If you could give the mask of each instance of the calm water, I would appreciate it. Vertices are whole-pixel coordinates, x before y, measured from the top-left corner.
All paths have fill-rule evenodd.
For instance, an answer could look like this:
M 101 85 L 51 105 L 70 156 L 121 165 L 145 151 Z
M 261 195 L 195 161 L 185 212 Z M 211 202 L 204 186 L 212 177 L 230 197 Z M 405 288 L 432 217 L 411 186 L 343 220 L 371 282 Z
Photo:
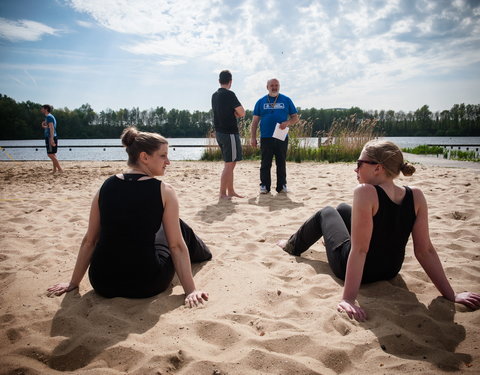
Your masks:
M 110 146 L 121 146 L 120 139 L 60 139 L 59 143 L 60 147 L 58 151 L 57 155 L 60 160 L 98 160 L 102 161 L 127 160 L 126 153 L 123 147 L 107 147 Z M 0 141 L 0 146 L 6 149 L 0 152 L 0 161 L 19 160 L 49 160 L 46 154 L 44 140 L 13 140 L 11 141 Z M 204 148 L 202 145 L 208 144 L 208 140 L 204 138 L 173 138 L 168 140 L 170 145 L 169 154 L 171 160 L 199 160 Z M 413 147 L 424 144 L 442 144 L 446 145 L 455 144 L 476 145 L 480 148 L 480 137 L 385 137 L 385 139 L 391 140 L 401 147 Z M 307 141 L 313 146 L 317 145 L 317 138 L 311 138 Z M 31 146 L 28 148 L 9 148 L 9 146 Z M 197 145 L 201 147 L 177 147 L 182 145 Z M 81 145 L 95 145 L 100 147 L 94 147 L 82 148 Z M 467 149 L 463 146 L 462 150 Z

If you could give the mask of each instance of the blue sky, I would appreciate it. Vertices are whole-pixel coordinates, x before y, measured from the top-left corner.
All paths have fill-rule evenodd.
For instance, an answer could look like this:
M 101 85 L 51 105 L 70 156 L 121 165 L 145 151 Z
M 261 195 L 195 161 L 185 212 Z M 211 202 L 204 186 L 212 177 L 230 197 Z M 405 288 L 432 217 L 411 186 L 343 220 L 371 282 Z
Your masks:
M 266 80 L 275 76 L 281 82 L 281 92 L 291 97 L 297 107 L 307 108 L 358 107 L 366 110 L 375 109 L 413 111 L 427 103 L 433 111 L 451 108 L 453 104 L 480 104 L 480 0 L 367 0 L 361 1 L 303 0 L 0 0 L 0 92 L 17 100 L 51 104 L 57 108 L 67 107 L 73 109 L 88 102 L 97 113 L 102 110 L 137 107 L 144 109 L 162 106 L 168 109 L 209 110 L 211 93 L 218 87 L 218 72 L 229 68 L 233 74 L 233 89 L 246 109 L 253 109 L 256 100 L 265 94 Z

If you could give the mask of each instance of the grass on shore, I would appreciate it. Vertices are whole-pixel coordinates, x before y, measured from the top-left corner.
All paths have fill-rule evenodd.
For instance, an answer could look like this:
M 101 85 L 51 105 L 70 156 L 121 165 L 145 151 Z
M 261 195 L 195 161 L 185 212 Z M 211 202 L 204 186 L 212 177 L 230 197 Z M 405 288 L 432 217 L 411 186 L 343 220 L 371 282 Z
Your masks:
M 480 162 L 480 159 L 478 155 L 475 151 L 468 151 L 452 150 L 450 151 L 446 150 L 443 154 L 445 159 L 464 161 Z
M 443 147 L 439 146 L 420 145 L 413 148 L 402 148 L 403 152 L 415 154 L 420 155 L 429 155 L 427 154 L 436 155 L 443 154 Z
M 449 150 L 445 149 L 441 146 L 436 146 L 420 145 L 413 148 L 403 148 L 402 151 L 405 152 L 420 155 L 442 155 L 446 159 L 463 161 L 467 161 L 480 162 L 480 159 L 477 152 L 473 151 Z

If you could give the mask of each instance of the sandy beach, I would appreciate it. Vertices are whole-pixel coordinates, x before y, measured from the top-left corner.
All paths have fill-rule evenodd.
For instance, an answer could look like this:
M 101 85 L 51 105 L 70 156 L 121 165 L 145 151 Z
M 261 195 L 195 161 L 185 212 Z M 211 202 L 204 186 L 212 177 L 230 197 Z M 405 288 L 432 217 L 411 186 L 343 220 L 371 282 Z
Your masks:
M 57 282 L 69 281 L 80 243 L 86 230 L 91 199 L 106 177 L 125 170 L 125 162 L 62 162 L 65 174 L 51 176 L 51 162 L 0 162 L 0 205 L 1 209 L 0 260 L 0 374 L 186 374 L 190 375 L 331 374 L 480 374 L 480 313 L 450 302 L 441 297 L 414 257 L 410 239 L 402 272 L 394 279 L 361 287 L 358 299 L 369 315 L 367 322 L 359 323 L 336 311 L 344 283 L 334 277 L 327 263 L 323 244 L 319 242 L 300 257 L 289 256 L 274 244 L 279 240 L 288 238 L 306 219 L 323 206 L 351 202 L 356 181 L 353 164 L 287 163 L 289 194 L 258 195 L 259 162 L 240 162 L 235 171 L 235 187 L 245 198 L 219 202 L 217 196 L 222 162 L 176 161 L 169 167 L 163 180 L 173 185 L 179 197 L 181 216 L 209 246 L 213 254 L 213 261 L 194 266 L 196 286 L 210 293 L 210 301 L 202 307 L 190 309 L 183 306 L 183 290 L 176 278 L 170 290 L 147 300 L 105 299 L 95 294 L 86 276 L 77 290 L 60 297 L 48 297 L 45 289 Z M 401 177 L 398 183 L 418 186 L 423 190 L 429 203 L 430 233 L 451 284 L 456 291 L 480 291 L 480 170 L 416 164 L 417 171 L 411 178 Z

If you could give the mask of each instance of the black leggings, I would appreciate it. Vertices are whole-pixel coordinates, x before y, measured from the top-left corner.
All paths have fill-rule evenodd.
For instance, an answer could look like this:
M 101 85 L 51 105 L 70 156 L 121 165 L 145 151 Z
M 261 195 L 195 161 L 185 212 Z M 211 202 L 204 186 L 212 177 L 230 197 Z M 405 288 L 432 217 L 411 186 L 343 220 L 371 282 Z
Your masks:
M 175 274 L 175 270 L 171 254 L 162 224 L 160 230 L 156 233 L 155 244 L 155 253 L 161 269 L 159 273 L 160 278 L 158 281 L 159 293 L 168 288 Z M 191 263 L 197 263 L 210 260 L 212 255 L 209 249 L 206 245 L 183 220 L 180 219 L 180 226 L 183 238 L 187 246 L 189 253 Z
M 290 237 L 287 243 L 287 247 L 291 249 L 290 253 L 294 255 L 299 255 L 305 251 L 323 236 L 325 244 L 328 261 L 333 273 L 339 278 L 345 280 L 346 266 L 351 247 L 351 208 L 348 204 L 342 203 L 336 209 L 332 207 L 328 206 L 322 209 L 312 216 L 301 226 L 297 232 Z

